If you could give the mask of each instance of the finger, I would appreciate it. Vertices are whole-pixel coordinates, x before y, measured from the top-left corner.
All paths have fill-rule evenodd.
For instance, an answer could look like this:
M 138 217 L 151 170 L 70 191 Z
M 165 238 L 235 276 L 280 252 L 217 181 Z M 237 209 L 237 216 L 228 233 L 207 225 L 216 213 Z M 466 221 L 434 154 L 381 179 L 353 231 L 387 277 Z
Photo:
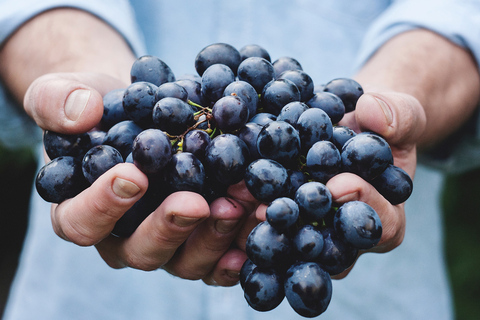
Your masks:
M 146 218 L 129 238 L 123 239 L 111 236 L 96 245 L 97 249 L 102 257 L 110 267 L 116 268 L 129 267 L 144 270 L 154 270 L 165 265 L 198 225 L 208 217 L 210 213 L 209 207 L 205 199 L 196 193 L 183 191 L 174 193 L 166 198 L 159 207 Z
M 202 280 L 207 284 L 211 285 L 224 286 L 231 286 L 235 285 L 239 282 L 240 278 L 240 271 L 244 263 L 247 259 L 247 255 L 244 251 L 237 249 L 230 249 L 224 254 L 215 266 L 215 268 Z
M 405 232 L 405 226 L 406 222 L 403 204 L 395 206 L 392 205 L 383 197 L 368 182 L 353 174 L 347 173 L 343 173 L 333 177 L 327 183 L 327 187 L 330 191 L 332 195 L 332 199 L 336 204 L 340 205 L 346 202 L 355 200 L 362 201 L 370 205 L 378 214 L 382 223 L 382 236 L 378 244 L 369 251 L 380 252 L 387 252 L 397 247 L 403 240 Z
M 102 74 L 88 73 L 57 73 L 45 75 L 35 80 L 28 89 L 25 95 L 24 102 L 24 107 L 27 114 L 34 119 L 37 124 L 44 130 L 50 130 L 61 133 L 72 134 L 86 132 L 94 127 L 100 120 L 103 114 L 103 101 L 102 97 L 111 90 L 124 87 L 126 85 L 118 80 Z
M 65 201 L 57 206 L 53 206 L 51 217 L 54 230 L 60 237 L 81 246 L 87 246 L 95 244 L 110 234 L 116 222 L 135 202 L 139 200 L 146 190 L 148 186 L 148 180 L 146 176 L 132 164 L 125 163 L 117 165 L 98 178 L 91 186 L 75 197 Z
M 191 279 L 202 279 L 213 269 L 219 260 L 229 249 L 244 219 L 245 213 L 243 206 L 234 200 L 227 198 L 220 198 L 212 202 L 210 209 L 210 217 L 196 228 L 184 244 L 181 249 L 163 268 L 169 272 L 182 278 Z

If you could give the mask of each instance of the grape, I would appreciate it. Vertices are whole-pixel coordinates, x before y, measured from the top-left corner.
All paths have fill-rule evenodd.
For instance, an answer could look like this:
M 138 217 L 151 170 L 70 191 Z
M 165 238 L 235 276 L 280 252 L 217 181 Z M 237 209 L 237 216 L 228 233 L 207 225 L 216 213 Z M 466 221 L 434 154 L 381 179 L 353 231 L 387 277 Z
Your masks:
M 61 156 L 52 160 L 43 166 L 39 171 L 36 177 L 35 182 L 36 189 L 38 193 L 45 201 L 55 203 L 60 203 L 67 199 L 72 198 L 78 194 L 86 188 L 88 184 L 83 175 L 81 161 L 71 156 Z
M 337 78 L 339 79 L 334 79 L 327 83 L 324 87 L 324 91 L 332 93 L 338 96 L 343 101 L 345 108 L 345 113 L 351 112 L 355 110 L 356 104 L 359 98 L 364 92 L 362 87 L 359 83 L 352 79 L 346 78 Z
M 185 134 L 183 145 L 183 151 L 192 153 L 198 159 L 202 161 L 204 160 L 206 147 L 211 143 L 211 137 L 205 131 L 201 130 L 191 130 Z
M 389 145 L 383 138 L 378 135 L 370 133 L 361 133 L 348 140 L 343 147 L 341 153 L 344 170 L 350 172 L 354 173 L 368 181 L 373 179 L 382 173 L 386 169 L 389 164 L 393 164 L 393 156 Z
M 132 150 L 133 142 L 136 137 L 143 130 L 137 124 L 130 120 L 126 120 L 118 123 L 111 127 L 107 132 L 104 142 L 105 145 L 109 145 L 113 147 L 121 153 L 124 159 L 130 154 Z
M 275 269 L 267 269 L 253 268 L 244 281 L 244 296 L 249 305 L 255 310 L 264 312 L 272 310 L 278 306 L 283 300 L 285 296 L 284 291 L 283 278 Z
M 253 160 L 260 158 L 257 147 L 257 142 L 258 136 L 260 132 L 263 127 L 259 124 L 254 122 L 248 122 L 241 128 L 239 130 L 237 134 L 240 139 L 242 139 L 248 147 L 251 158 Z
M 331 141 L 337 148 L 340 152 L 342 150 L 343 146 L 348 140 L 356 135 L 356 133 L 351 129 L 345 126 L 340 126 L 338 125 L 333 127 L 333 133 L 331 139 Z
M 259 155 L 263 158 L 275 160 L 285 166 L 287 166 L 296 160 L 298 155 L 300 154 L 300 137 L 294 127 L 285 121 L 272 121 L 265 125 L 260 132 L 257 139 L 257 148 Z
M 332 204 L 332 197 L 330 192 L 326 186 L 320 182 L 312 181 L 304 184 L 297 189 L 295 196 L 295 201 L 298 205 L 300 209 L 300 214 L 302 218 L 305 222 L 312 222 L 321 220 L 328 212 Z
M 306 159 L 306 167 L 308 172 L 315 180 L 320 182 L 325 183 L 330 179 L 337 174 L 341 172 L 342 166 L 342 162 L 340 153 L 336 147 L 332 142 L 328 141 L 318 141 L 310 148 L 307 154 Z
M 344 116 L 345 112 L 345 107 L 343 101 L 337 96 L 331 93 L 327 92 L 317 92 L 307 101 L 307 105 L 312 108 L 318 108 L 324 110 L 328 115 L 331 119 L 332 123 L 335 124 L 339 122 Z
M 229 95 L 231 96 L 225 96 L 217 100 L 214 105 L 212 109 L 212 115 L 217 127 L 221 130 L 226 133 L 230 133 L 239 129 L 244 126 L 247 122 L 249 117 L 249 111 L 248 107 L 241 98 L 235 96 Z
M 261 103 L 264 111 L 276 115 L 278 115 L 283 107 L 289 103 L 295 101 L 300 101 L 301 98 L 299 89 L 297 87 L 293 82 L 287 79 L 280 79 L 271 81 L 265 85 L 262 92 L 262 96 Z
M 241 56 L 242 61 L 250 57 L 260 57 L 265 59 L 270 62 L 271 62 L 271 58 L 267 50 L 260 46 L 256 44 L 249 44 L 251 45 L 246 45 L 241 48 L 240 48 L 239 52 Z
M 128 86 L 124 92 L 122 103 L 123 103 L 124 110 L 128 117 L 138 124 L 143 127 L 151 126 L 152 122 L 152 111 L 156 102 L 155 95 L 158 86 L 148 82 L 141 81 L 139 82 L 135 82 Z
M 276 77 L 280 76 L 282 73 L 288 70 L 303 70 L 303 69 L 300 63 L 295 59 L 291 57 L 286 56 L 282 57 L 281 57 L 274 61 L 272 65 L 273 65 L 275 76 Z
M 207 46 L 200 51 L 197 55 L 195 59 L 195 68 L 197 72 L 201 77 L 207 68 L 214 64 L 223 64 L 229 67 L 236 76 L 238 67 L 241 61 L 240 52 L 232 46 L 228 44 L 224 43 L 216 43 Z
M 235 80 L 235 76 L 231 69 L 227 66 L 223 64 L 215 64 L 207 68 L 202 76 L 201 83 L 201 88 L 202 96 L 212 103 L 216 102 L 217 100 L 221 98 L 226 87 Z
M 270 159 L 257 159 L 248 166 L 244 175 L 245 184 L 250 193 L 258 200 L 264 202 L 270 202 L 277 198 L 282 197 L 287 195 L 289 191 L 289 179 L 287 170 L 279 163 Z
M 172 192 L 179 191 L 190 191 L 200 193 L 204 192 L 203 191 L 205 180 L 205 170 L 203 165 L 192 153 L 186 152 L 182 152 L 173 155 L 166 167 L 165 172 L 165 179 L 169 187 Z
M 301 70 L 287 70 L 279 75 L 276 80 L 282 79 L 286 79 L 292 81 L 296 85 L 299 90 L 300 94 L 300 101 L 306 102 L 306 101 L 310 100 L 313 96 L 314 84 L 312 79 L 305 71 Z
M 249 112 L 249 118 L 253 117 L 256 113 L 259 102 L 258 94 L 253 86 L 247 82 L 238 80 L 229 84 L 225 89 L 222 96 L 227 96 L 234 95 L 242 99 L 248 108 Z
M 119 151 L 112 147 L 107 145 L 100 145 L 92 148 L 86 153 L 83 159 L 82 164 L 82 170 L 85 177 L 88 182 L 92 183 L 105 172 L 113 167 L 117 164 L 125 162 L 123 158 Z
M 292 241 L 294 253 L 299 261 L 311 262 L 315 262 L 317 260 L 323 249 L 323 236 L 321 232 L 312 225 L 306 224 L 300 228 L 294 236 Z
M 181 79 L 176 81 L 175 82 L 175 83 L 183 87 L 187 92 L 188 100 L 200 105 L 204 104 L 201 92 L 201 78 L 197 81 L 186 79 Z
M 246 59 L 241 62 L 238 68 L 238 79 L 246 82 L 252 85 L 255 89 L 257 93 L 261 93 L 265 85 L 274 79 L 274 70 L 272 64 L 267 60 L 263 58 L 257 57 L 251 57 Z
M 405 202 L 410 196 L 413 190 L 413 183 L 409 175 L 402 169 L 391 164 L 389 164 L 385 170 L 378 176 L 372 180 L 370 182 L 382 196 L 388 200 L 391 204 L 396 205 Z
M 178 83 L 172 82 L 168 82 L 163 84 L 158 87 L 156 92 L 155 93 L 155 100 L 158 101 L 166 97 L 171 97 L 180 99 L 186 102 L 187 102 L 188 98 L 188 94 L 187 90 Z
M 266 221 L 279 232 L 284 232 L 288 230 L 291 226 L 295 224 L 299 216 L 299 209 L 297 204 L 291 199 L 287 197 L 280 197 L 271 202 L 268 206 L 266 210 Z
M 171 82 L 175 81 L 175 77 L 172 71 L 168 65 L 157 57 L 149 55 L 144 55 L 136 60 L 133 64 L 130 71 L 131 79 L 131 83 L 144 81 L 151 83 L 156 86 L 160 86 L 162 84 L 167 82 Z
M 296 128 L 298 120 L 298 119 L 302 113 L 308 109 L 310 109 L 308 105 L 302 102 L 296 101 L 287 104 L 282 108 L 279 114 L 276 119 L 279 120 L 288 122 L 290 124 Z
M 152 113 L 152 117 L 155 128 L 159 129 L 173 135 L 178 135 L 183 133 L 191 126 L 195 123 L 194 117 L 194 113 L 190 105 L 186 102 L 178 98 L 172 97 L 165 97 L 157 102 L 154 107 Z
M 292 262 L 291 258 L 291 243 L 289 238 L 285 234 L 280 233 L 267 222 L 265 221 L 260 223 L 252 230 L 247 239 L 246 246 L 246 252 L 249 259 L 253 261 L 253 263 L 259 267 L 266 268 L 271 268 L 273 267 L 278 268 L 282 266 L 287 267 Z
M 124 89 L 116 89 L 107 93 L 103 98 L 104 110 L 103 115 L 101 121 L 101 125 L 102 129 L 107 130 L 117 123 L 126 120 L 130 120 L 129 116 L 128 116 L 123 107 L 123 99 Z
M 221 134 L 223 135 L 216 136 L 206 148 L 205 159 L 205 166 L 208 172 L 212 174 L 217 180 L 225 185 L 234 184 L 240 182 L 243 178 L 245 170 L 250 161 L 250 157 L 247 146 L 241 139 L 234 135 L 230 134 Z
M 291 266 L 286 273 L 285 286 L 285 295 L 291 307 L 299 314 L 305 317 L 315 317 L 325 312 L 331 300 L 332 294 L 332 283 L 329 274 L 322 269 L 316 262 L 300 262 Z
M 257 113 L 255 116 L 250 119 L 250 122 L 256 123 L 262 126 L 263 126 L 272 121 L 275 121 L 277 118 L 278 117 L 270 113 L 262 112 L 261 113 Z
M 360 201 L 350 201 L 342 205 L 335 214 L 334 219 L 334 228 L 336 233 L 341 235 L 345 240 L 346 242 L 359 249 L 369 249 L 375 246 L 380 240 L 382 233 L 382 225 L 379 217 L 375 210 L 365 203 Z
M 132 150 L 132 155 L 134 163 L 141 171 L 147 174 L 157 174 L 164 168 L 172 156 L 172 150 L 170 141 L 165 133 L 157 129 L 147 129 L 138 134 L 133 143 Z
M 358 249 L 346 242 L 336 234 L 333 228 L 326 227 L 321 230 L 324 243 L 322 251 L 318 258 L 318 262 L 322 267 L 326 271 L 332 276 L 337 275 L 348 269 L 356 261 L 358 254 Z
M 297 123 L 296 127 L 299 133 L 301 141 L 301 146 L 303 151 L 307 152 L 316 142 L 324 140 L 330 140 L 333 134 L 333 126 L 331 120 L 328 116 L 323 110 L 316 108 L 310 108 L 302 113 L 299 117 Z
M 84 155 L 92 146 L 90 135 L 86 133 L 74 134 L 71 135 L 67 134 L 63 134 L 55 132 L 48 130 L 46 130 L 43 135 L 43 140 L 45 151 L 49 158 L 53 160 L 54 159 L 61 156 L 72 156 L 81 159 Z

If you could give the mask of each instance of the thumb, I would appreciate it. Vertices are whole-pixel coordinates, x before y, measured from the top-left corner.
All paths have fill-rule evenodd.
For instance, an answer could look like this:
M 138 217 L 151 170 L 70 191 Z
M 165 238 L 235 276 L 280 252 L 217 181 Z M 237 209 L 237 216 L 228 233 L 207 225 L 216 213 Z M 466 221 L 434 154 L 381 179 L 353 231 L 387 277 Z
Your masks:
M 367 93 L 361 96 L 357 103 L 355 114 L 357 124 L 362 131 L 372 131 L 377 133 L 384 137 L 389 143 L 397 148 L 403 149 L 407 149 L 418 141 L 425 129 L 426 123 L 426 116 L 423 108 L 419 101 L 411 95 L 395 92 L 388 92 L 384 93 Z
M 103 74 L 89 73 L 54 73 L 42 76 L 38 78 L 31 84 L 26 93 L 24 99 L 24 107 L 27 114 L 34 119 L 38 126 L 45 130 L 50 130 L 61 133 L 72 134 L 86 132 L 93 128 L 100 121 L 103 114 L 103 95 L 116 88 L 126 87 L 124 83 L 114 78 Z

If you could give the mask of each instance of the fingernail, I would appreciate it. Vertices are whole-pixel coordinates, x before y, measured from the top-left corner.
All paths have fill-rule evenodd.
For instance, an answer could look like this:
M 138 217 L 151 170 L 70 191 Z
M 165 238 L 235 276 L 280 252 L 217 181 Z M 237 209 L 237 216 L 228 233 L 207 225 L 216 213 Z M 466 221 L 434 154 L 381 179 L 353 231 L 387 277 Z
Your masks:
M 348 194 L 344 195 L 339 198 L 335 199 L 334 201 L 338 203 L 344 203 L 350 201 L 357 200 L 359 196 L 357 192 L 355 192 Z
M 382 100 L 376 97 L 375 98 L 375 99 L 378 103 L 380 106 L 385 116 L 387 123 L 387 124 L 391 124 L 393 121 L 393 115 L 391 110 L 389 106 Z
M 183 227 L 187 227 L 192 225 L 199 221 L 200 219 L 192 217 L 184 217 L 175 215 L 174 217 L 173 215 L 173 222 L 178 226 Z
M 239 221 L 240 220 L 217 220 L 215 223 L 215 227 L 216 231 L 220 233 L 225 234 L 229 233 L 234 230 L 237 225 Z
M 118 196 L 122 198 L 131 198 L 138 194 L 139 193 L 141 189 L 134 183 L 130 181 L 120 178 L 116 178 L 113 183 L 112 188 L 113 192 Z
M 65 106 L 65 113 L 66 117 L 73 121 L 77 121 L 85 109 L 91 94 L 90 90 L 79 89 L 70 93 L 66 101 Z
M 237 279 L 240 277 L 240 273 L 238 271 L 226 270 L 227 277 L 228 276 L 232 278 Z

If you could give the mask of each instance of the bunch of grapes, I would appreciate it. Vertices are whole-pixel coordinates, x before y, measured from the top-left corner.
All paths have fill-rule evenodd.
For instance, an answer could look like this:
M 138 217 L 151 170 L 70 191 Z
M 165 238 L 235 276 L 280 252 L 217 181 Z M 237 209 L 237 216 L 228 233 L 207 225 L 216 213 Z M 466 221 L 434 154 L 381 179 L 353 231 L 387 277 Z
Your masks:
M 195 58 L 195 73 L 176 77 L 168 65 L 157 57 L 148 55 L 138 58 L 131 67 L 131 84 L 126 88 L 111 91 L 104 96 L 104 115 L 96 128 L 84 134 L 66 135 L 50 131 L 44 132 L 44 147 L 51 161 L 40 170 L 36 178 L 37 192 L 48 202 L 59 203 L 78 194 L 109 169 L 121 162 L 131 162 L 147 175 L 150 184 L 144 196 L 118 220 L 111 234 L 120 237 L 129 237 L 144 219 L 170 194 L 177 191 L 192 191 L 201 194 L 209 201 L 225 195 L 228 187 L 243 180 L 251 194 L 258 200 L 267 204 L 266 219 L 251 231 L 246 244 L 248 259 L 242 267 L 240 282 L 249 305 L 257 311 L 273 310 L 286 297 L 293 309 L 302 316 L 313 317 L 323 313 L 328 306 L 332 293 L 331 276 L 343 272 L 353 264 L 360 250 L 373 248 L 381 238 L 382 226 L 378 215 L 368 204 L 358 201 L 350 201 L 337 208 L 325 183 L 340 172 L 351 172 L 368 181 L 392 204 L 403 203 L 412 193 L 412 181 L 406 172 L 394 165 L 390 146 L 381 136 L 373 132 L 356 133 L 348 127 L 337 125 L 346 113 L 353 111 L 363 89 L 355 80 L 339 77 L 323 85 L 316 85 L 297 60 L 291 57 L 282 57 L 272 62 L 269 53 L 259 45 L 248 45 L 238 50 L 229 44 L 216 43 L 203 48 Z

